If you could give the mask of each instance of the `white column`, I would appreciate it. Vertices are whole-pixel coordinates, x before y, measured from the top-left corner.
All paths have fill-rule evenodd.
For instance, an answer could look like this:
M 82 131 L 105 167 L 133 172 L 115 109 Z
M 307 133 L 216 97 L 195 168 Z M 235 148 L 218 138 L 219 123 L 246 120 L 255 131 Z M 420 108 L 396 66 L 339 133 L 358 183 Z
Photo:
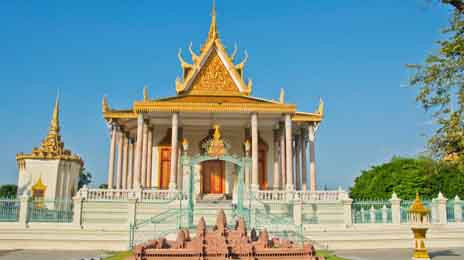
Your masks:
M 178 129 L 179 113 L 175 111 L 172 115 L 172 123 L 171 150 L 171 155 L 170 176 L 169 190 L 174 190 L 178 187 L 176 187 L 177 178 L 176 180 L 177 174 L 177 162 L 178 140 Z
M 280 142 L 279 129 L 274 129 L 274 134 L 273 139 L 274 137 L 274 143 L 273 147 L 274 151 L 273 162 L 274 169 L 273 170 L 273 189 L 277 191 L 280 187 L 280 180 L 281 180 L 279 160 L 280 159 L 279 152 L 279 146 Z
M 285 118 L 285 122 L 286 154 L 286 172 L 287 178 L 286 189 L 288 190 L 292 190 L 294 189 L 293 176 L 292 153 L 292 126 L 291 115 L 286 113 Z
M 127 183 L 128 189 L 132 189 L 134 185 L 134 150 L 135 148 L 133 139 L 129 139 L 128 158 L 128 179 Z
M 300 142 L 301 152 L 301 162 L 302 182 L 302 188 L 300 188 L 304 191 L 306 191 L 308 187 L 307 186 L 307 167 L 306 148 L 307 150 L 306 141 L 306 132 L 304 128 L 301 128 Z
M 447 224 L 447 197 L 446 199 L 440 191 L 437 199 L 438 207 L 438 218 L 439 224 Z
M 122 180 L 123 160 L 123 133 L 121 128 L 119 128 L 118 131 L 118 141 L 117 139 L 118 145 L 118 151 L 117 170 L 117 176 L 116 189 L 121 189 L 122 187 Z
M 134 174 L 134 187 L 132 188 L 137 188 L 141 187 L 141 164 L 142 158 L 143 136 L 143 132 L 144 118 L 143 114 L 139 114 L 138 116 L 137 127 L 137 136 L 135 152 Z
M 308 133 L 309 151 L 310 171 L 310 190 L 312 191 L 316 191 L 317 184 L 316 181 L 316 175 L 315 154 L 315 127 L 312 123 L 308 128 Z
M 143 138 L 142 153 L 141 172 L 141 177 L 142 181 L 141 183 L 143 188 L 146 188 L 147 186 L 147 168 L 148 148 L 148 126 L 147 122 L 144 122 L 143 131 Z
M 126 134 L 124 134 L 123 137 L 123 164 L 122 169 L 123 167 L 122 187 L 123 189 L 127 189 L 128 187 L 128 175 L 129 175 L 128 171 L 129 167 L 128 168 L 129 150 L 129 146 L 128 142 L 129 142 L 128 138 Z
M 294 139 L 295 149 L 294 155 L 295 167 L 295 189 L 297 190 L 301 190 L 301 173 L 300 162 L 301 154 L 300 137 L 299 133 L 295 135 L 295 141 Z M 298 129 L 296 129 L 297 131 L 298 133 Z
M 107 184 L 109 189 L 113 189 L 114 171 L 115 149 L 116 145 L 116 126 L 112 124 L 111 127 L 111 141 L 109 157 L 108 173 L 108 177 Z
M 462 203 L 458 195 L 456 195 L 454 201 L 454 210 L 455 222 L 457 223 L 461 223 L 462 221 L 462 210 L 461 203 Z
M 259 184 L 258 153 L 258 121 L 257 114 L 252 112 L 251 116 L 251 120 L 252 142 L 252 184 L 251 186 L 252 190 L 258 190 L 259 188 Z
M 284 126 L 282 123 L 280 130 L 280 143 L 279 150 L 280 156 L 281 174 L 281 178 L 280 176 L 281 182 L 281 188 L 285 186 L 287 178 L 286 175 L 286 154 L 285 135 L 285 131 Z
M 150 128 L 148 131 L 148 138 L 147 149 L 148 147 L 147 155 L 148 159 L 147 157 L 147 187 L 150 188 L 152 187 L 152 174 L 153 152 L 153 128 Z

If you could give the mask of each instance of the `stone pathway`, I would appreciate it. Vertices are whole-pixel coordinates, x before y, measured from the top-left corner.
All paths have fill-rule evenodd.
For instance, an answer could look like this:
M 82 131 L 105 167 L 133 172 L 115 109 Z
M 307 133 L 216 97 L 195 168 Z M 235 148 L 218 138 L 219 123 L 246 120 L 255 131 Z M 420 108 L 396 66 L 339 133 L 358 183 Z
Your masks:
M 352 260 L 407 260 L 411 259 L 411 249 L 378 249 L 376 250 L 340 250 L 336 251 L 336 255 L 342 257 Z M 433 249 L 428 252 L 432 260 L 464 260 L 464 248 L 457 248 L 455 249 Z
M 23 260 L 27 259 L 36 260 L 79 260 L 83 259 L 88 260 L 92 259 L 99 260 L 100 255 L 101 256 L 106 254 L 101 251 L 74 251 L 40 250 L 12 250 L 10 251 L 0 251 L 0 260 Z

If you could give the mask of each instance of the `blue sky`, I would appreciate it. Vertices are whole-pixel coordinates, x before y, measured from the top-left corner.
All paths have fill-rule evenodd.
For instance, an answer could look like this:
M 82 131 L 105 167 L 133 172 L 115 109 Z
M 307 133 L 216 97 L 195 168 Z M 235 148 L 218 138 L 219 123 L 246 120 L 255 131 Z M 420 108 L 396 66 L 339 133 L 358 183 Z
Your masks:
M 426 136 L 431 133 L 430 119 L 415 102 L 416 89 L 405 87 L 411 72 L 405 68 L 405 64 L 422 62 L 426 55 L 437 48 L 436 41 L 441 38 L 440 29 L 447 25 L 450 10 L 434 1 L 421 0 L 395 1 L 366 0 L 344 1 L 309 1 L 305 0 L 277 1 L 218 0 L 218 21 L 221 38 L 226 45 L 232 47 L 236 41 L 242 52 L 245 48 L 251 56 L 246 71 L 254 83 L 253 96 L 278 99 L 280 87 L 286 88 L 286 101 L 297 104 L 300 110 L 311 111 L 316 109 L 320 96 L 326 103 L 326 117 L 317 135 L 317 165 L 319 185 L 348 187 L 361 170 L 388 160 L 395 155 L 416 155 L 425 149 Z M 175 94 L 175 78 L 182 73 L 176 57 L 179 47 L 186 48 L 191 40 L 197 48 L 206 39 L 210 18 L 211 1 L 0 1 L 0 87 L 2 92 L 0 137 L 2 136 L 0 155 L 1 175 L 0 184 L 17 182 L 15 154 L 19 152 L 30 152 L 33 147 L 38 146 L 47 132 L 57 89 L 61 92 L 61 112 L 62 133 L 66 146 L 83 157 L 97 184 L 105 182 L 109 141 L 109 134 L 101 114 L 101 97 L 106 94 L 112 107 L 129 108 L 134 100 L 142 98 L 142 87 L 148 84 L 151 97 L 161 97 Z

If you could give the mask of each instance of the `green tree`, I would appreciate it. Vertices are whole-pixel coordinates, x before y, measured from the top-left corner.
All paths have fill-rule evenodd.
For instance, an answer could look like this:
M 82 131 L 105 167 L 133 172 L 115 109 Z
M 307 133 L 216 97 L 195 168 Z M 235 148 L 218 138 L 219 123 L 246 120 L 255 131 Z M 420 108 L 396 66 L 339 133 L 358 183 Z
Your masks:
M 422 65 L 416 64 L 407 66 L 414 70 L 414 74 L 410 80 L 410 85 L 419 87 L 419 93 L 416 99 L 423 107 L 427 111 L 431 113 L 437 124 L 437 128 L 434 134 L 429 140 L 429 148 L 434 156 L 438 158 L 445 158 L 450 156 L 454 156 L 459 159 L 464 157 L 464 88 L 464 22 L 463 18 L 464 2 L 460 0 L 443 0 L 440 2 L 453 6 L 455 10 L 451 18 L 449 27 L 443 30 L 445 40 L 439 41 L 439 48 L 437 53 L 428 56 Z
M 458 164 L 441 161 L 436 161 L 426 157 L 412 158 L 394 157 L 391 161 L 380 165 L 374 166 L 367 170 L 362 171 L 361 175 L 355 179 L 354 185 L 350 191 L 350 196 L 354 199 L 390 199 L 394 190 L 401 199 L 413 199 L 418 190 L 424 198 L 435 198 L 440 191 L 448 198 L 452 199 L 455 195 L 464 196 L 464 167 Z
M 92 176 L 90 172 L 86 171 L 87 170 L 83 167 L 82 167 L 79 175 L 78 190 L 82 188 L 84 185 L 88 185 L 90 184 L 92 180 Z
M 17 185 L 15 185 L 9 184 L 11 185 L 6 185 L 0 186 L 0 198 L 16 197 L 17 191 Z

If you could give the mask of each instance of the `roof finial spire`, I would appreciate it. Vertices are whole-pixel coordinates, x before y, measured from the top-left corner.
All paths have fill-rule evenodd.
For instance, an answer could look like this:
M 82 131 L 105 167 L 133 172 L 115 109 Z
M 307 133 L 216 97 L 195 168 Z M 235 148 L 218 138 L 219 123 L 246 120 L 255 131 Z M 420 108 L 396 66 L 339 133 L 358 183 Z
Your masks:
M 53 113 L 50 127 L 49 134 L 53 134 L 57 135 L 59 131 L 59 89 L 58 91 L 55 102 L 54 109 Z
M 217 1 L 213 0 L 212 6 L 211 21 L 210 28 L 208 36 L 208 41 L 214 39 L 214 40 L 218 38 L 217 26 L 216 17 L 216 2 Z

